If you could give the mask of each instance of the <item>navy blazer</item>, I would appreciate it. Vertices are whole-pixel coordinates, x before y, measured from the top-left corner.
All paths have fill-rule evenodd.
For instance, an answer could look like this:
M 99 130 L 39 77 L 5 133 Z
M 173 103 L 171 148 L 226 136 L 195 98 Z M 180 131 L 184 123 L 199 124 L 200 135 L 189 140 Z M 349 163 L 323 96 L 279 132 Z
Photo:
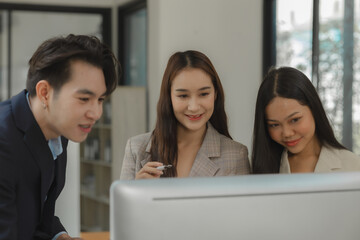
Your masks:
M 47 142 L 28 105 L 26 98 L 26 90 L 8 100 L 0 103 L 0 240 L 7 239 L 29 240 L 30 239 L 50 239 L 58 233 L 65 230 L 58 218 L 54 216 L 55 202 L 64 186 L 65 180 L 67 139 L 62 138 L 63 149 L 63 153 L 54 161 Z

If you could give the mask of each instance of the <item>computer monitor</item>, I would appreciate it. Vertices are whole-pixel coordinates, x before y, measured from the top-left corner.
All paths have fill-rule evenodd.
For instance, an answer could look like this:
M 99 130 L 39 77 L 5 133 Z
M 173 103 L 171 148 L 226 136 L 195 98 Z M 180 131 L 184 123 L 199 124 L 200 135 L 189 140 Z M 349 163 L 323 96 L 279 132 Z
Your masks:
M 360 240 L 360 173 L 320 173 L 318 174 L 295 174 L 255 175 L 224 177 L 202 178 L 174 178 L 150 180 L 114 181 L 111 187 L 110 194 L 110 240 L 117 240 L 264 240 Z

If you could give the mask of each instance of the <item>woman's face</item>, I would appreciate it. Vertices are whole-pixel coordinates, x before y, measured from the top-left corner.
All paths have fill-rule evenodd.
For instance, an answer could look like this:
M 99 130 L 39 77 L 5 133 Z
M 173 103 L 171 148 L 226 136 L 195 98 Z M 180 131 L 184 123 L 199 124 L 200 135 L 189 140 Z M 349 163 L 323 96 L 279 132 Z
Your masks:
M 297 100 L 293 99 L 279 97 L 275 97 L 267 106 L 265 110 L 266 112 L 266 120 L 270 137 L 276 142 L 285 147 L 290 153 L 295 154 L 304 153 L 304 151 L 310 151 L 319 143 L 315 135 L 315 122 L 311 111 L 309 107 L 305 105 L 301 105 Z
M 215 90 L 210 76 L 201 69 L 191 68 L 187 68 L 183 70 L 173 79 L 171 87 L 171 98 L 174 114 L 178 122 L 181 129 L 188 131 L 205 131 L 207 122 L 212 116 L 214 109 L 214 104 L 216 96 Z

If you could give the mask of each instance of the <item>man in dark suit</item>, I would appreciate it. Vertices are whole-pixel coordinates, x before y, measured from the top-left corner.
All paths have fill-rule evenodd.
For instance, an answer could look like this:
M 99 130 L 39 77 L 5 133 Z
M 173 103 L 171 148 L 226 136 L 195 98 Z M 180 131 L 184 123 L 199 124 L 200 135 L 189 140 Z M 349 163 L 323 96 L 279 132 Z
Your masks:
M 41 44 L 30 60 L 26 89 L 10 99 L 0 103 L 0 240 L 60 239 L 76 239 L 69 236 L 60 221 L 54 214 L 55 203 L 64 186 L 65 180 L 66 158 L 66 150 L 68 139 L 77 142 L 84 141 L 92 127 L 102 114 L 102 105 L 104 98 L 110 94 L 116 88 L 118 80 L 117 73 L 119 66 L 118 62 L 109 48 L 103 44 L 95 37 L 80 35 L 71 35 L 50 39 Z

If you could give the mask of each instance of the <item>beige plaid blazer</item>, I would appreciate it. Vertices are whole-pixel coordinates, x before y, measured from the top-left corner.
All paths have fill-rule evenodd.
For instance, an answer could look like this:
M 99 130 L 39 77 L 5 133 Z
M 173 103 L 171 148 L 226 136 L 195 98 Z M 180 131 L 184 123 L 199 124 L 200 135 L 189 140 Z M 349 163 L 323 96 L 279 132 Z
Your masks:
M 222 176 L 238 175 L 243 174 L 249 174 L 250 170 L 247 147 L 217 132 L 209 122 L 207 131 L 201 147 L 198 152 L 189 175 L 189 177 L 199 177 Z M 135 179 L 136 174 L 147 162 L 151 161 L 150 153 L 151 145 L 151 133 L 147 133 L 133 137 L 128 140 L 125 151 L 120 178 L 128 180 Z

